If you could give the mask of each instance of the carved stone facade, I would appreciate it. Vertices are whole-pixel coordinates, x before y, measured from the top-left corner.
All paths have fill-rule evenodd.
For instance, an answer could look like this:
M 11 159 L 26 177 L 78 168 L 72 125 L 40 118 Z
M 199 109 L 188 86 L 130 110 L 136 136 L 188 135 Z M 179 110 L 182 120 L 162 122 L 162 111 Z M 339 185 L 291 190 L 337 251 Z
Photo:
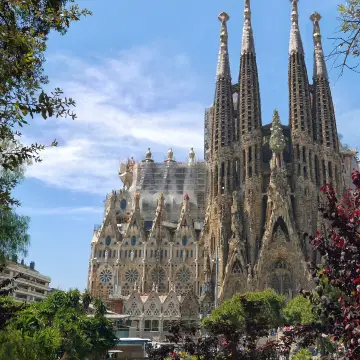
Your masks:
M 108 195 L 105 202 L 105 213 L 102 225 L 95 229 L 91 246 L 88 287 L 93 294 L 109 301 L 122 300 L 124 311 L 130 315 L 141 335 L 154 323 L 154 328 L 163 329 L 165 319 L 180 318 L 191 320 L 206 315 L 214 304 L 239 292 L 272 288 L 291 297 L 301 287 L 306 288 L 312 286 L 303 258 L 310 257 L 316 260 L 317 256 L 304 240 L 304 233 L 315 233 L 318 220 L 317 209 L 320 185 L 332 183 L 338 192 L 348 187 L 352 167 L 357 166 L 356 152 L 342 147 L 339 142 L 331 93 L 323 56 L 319 24 L 320 14 L 314 13 L 311 18 L 314 24 L 314 65 L 313 84 L 309 84 L 303 47 L 299 30 L 297 0 L 292 0 L 291 27 L 289 54 L 289 125 L 281 125 L 279 113 L 274 111 L 272 124 L 262 125 L 259 83 L 249 0 L 245 0 L 243 39 L 240 61 L 239 84 L 232 84 L 229 60 L 227 22 L 230 18 L 225 12 L 219 15 L 221 27 L 214 105 L 205 111 L 205 162 L 197 161 L 192 148 L 186 163 L 177 162 L 171 148 L 164 163 L 154 162 L 149 148 L 143 160 L 137 162 L 133 159 L 120 166 L 119 176 L 125 187 Z

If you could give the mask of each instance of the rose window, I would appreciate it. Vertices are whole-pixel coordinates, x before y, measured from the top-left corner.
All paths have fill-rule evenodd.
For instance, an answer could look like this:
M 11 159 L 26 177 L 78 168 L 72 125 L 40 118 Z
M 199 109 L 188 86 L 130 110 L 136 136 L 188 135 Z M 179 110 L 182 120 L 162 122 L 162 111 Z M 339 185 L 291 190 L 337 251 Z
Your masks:
M 163 282 L 165 280 L 166 274 L 164 269 L 162 268 L 157 269 L 153 270 L 152 275 L 152 282 L 157 283 Z
M 180 283 L 185 283 L 189 281 L 190 281 L 191 277 L 191 273 L 189 269 L 184 267 L 180 269 L 177 274 L 178 281 L 182 282 Z
M 104 284 L 108 284 L 112 279 L 112 274 L 111 270 L 107 269 L 105 269 L 100 272 L 100 281 Z
M 130 269 L 126 271 L 125 274 L 126 281 L 132 283 L 136 282 L 139 278 L 139 274 L 137 270 L 133 269 Z

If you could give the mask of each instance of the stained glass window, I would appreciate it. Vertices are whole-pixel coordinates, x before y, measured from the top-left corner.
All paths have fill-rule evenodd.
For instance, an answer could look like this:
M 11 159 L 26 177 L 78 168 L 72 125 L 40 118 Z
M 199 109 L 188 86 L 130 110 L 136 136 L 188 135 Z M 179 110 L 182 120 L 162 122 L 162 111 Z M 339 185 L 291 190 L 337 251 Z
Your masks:
M 182 241 L 183 246 L 186 246 L 188 241 L 188 240 L 187 236 L 183 236 Z
M 109 246 L 111 243 L 111 237 L 109 236 L 107 236 L 105 240 L 106 245 Z
M 120 203 L 120 206 L 121 210 L 125 210 L 127 205 L 127 203 L 126 199 L 122 199 Z
M 131 245 L 134 246 L 136 245 L 136 236 L 132 236 L 131 241 Z

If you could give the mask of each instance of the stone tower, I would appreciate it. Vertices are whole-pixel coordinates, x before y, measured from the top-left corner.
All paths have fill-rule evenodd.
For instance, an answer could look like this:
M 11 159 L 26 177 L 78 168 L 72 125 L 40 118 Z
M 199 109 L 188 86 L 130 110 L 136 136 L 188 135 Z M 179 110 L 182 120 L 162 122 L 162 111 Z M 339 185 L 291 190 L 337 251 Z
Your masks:
M 241 180 L 240 185 L 242 192 L 241 196 L 243 205 L 245 223 L 243 243 L 246 242 L 246 255 L 252 271 L 258 256 L 261 233 L 261 218 L 257 210 L 261 208 L 262 196 L 262 130 L 260 94 L 258 74 L 254 41 L 251 19 L 250 0 L 245 0 L 244 13 L 244 21 L 240 61 L 239 82 L 237 121 L 239 125 L 238 148 L 237 152 L 240 159 L 240 172 Z
M 319 186 L 331 182 L 338 191 L 343 190 L 340 181 L 340 164 L 339 143 L 334 109 L 328 75 L 323 52 L 321 38 L 319 22 L 321 18 L 320 14 L 314 12 L 311 17 L 314 25 L 313 35 L 314 41 L 314 61 L 313 84 L 313 93 L 312 91 L 313 104 L 314 139 L 316 144 L 316 154 L 319 154 L 315 158 L 316 182 Z
M 228 39 L 227 22 L 229 18 L 228 14 L 224 12 L 217 16 L 221 23 L 220 36 L 220 46 L 218 58 L 214 104 L 212 110 L 211 137 L 211 145 L 210 156 L 208 160 L 209 168 L 209 180 L 210 196 L 208 200 L 208 215 L 205 232 L 208 236 L 207 245 L 207 256 L 209 256 L 209 263 L 214 264 L 215 257 L 218 261 L 218 279 L 222 281 L 228 257 L 228 240 L 232 234 L 230 232 L 231 222 L 232 176 L 233 158 L 232 146 L 234 138 L 234 110 L 232 94 L 232 87 L 228 49 Z
M 211 288 L 219 299 L 227 298 L 237 291 L 260 290 L 270 286 L 279 292 L 291 295 L 301 287 L 311 287 L 304 259 L 308 257 L 317 260 L 316 255 L 305 240 L 305 234 L 316 232 L 320 186 L 326 183 L 332 183 L 338 191 L 341 187 L 339 172 L 341 160 L 334 110 L 322 47 L 319 25 L 320 15 L 316 13 L 310 17 L 314 24 L 314 68 L 313 85 L 309 84 L 304 50 L 299 27 L 298 0 L 291 0 L 291 19 L 288 78 L 289 94 L 289 125 L 281 125 L 279 112 L 274 111 L 272 124 L 262 126 L 260 92 L 253 31 L 251 21 L 250 0 L 244 0 L 244 22 L 238 84 L 232 86 L 235 105 L 232 110 L 230 93 L 222 91 L 224 82 L 217 76 L 215 101 L 213 107 L 207 110 L 207 124 L 211 123 L 212 140 L 207 161 L 210 171 L 215 171 L 215 177 L 209 176 L 212 191 L 209 199 L 202 236 L 210 257 L 205 263 L 206 278 L 212 281 L 206 288 Z M 225 69 L 227 89 L 230 89 L 230 71 L 228 65 L 228 47 L 224 42 L 220 51 L 218 69 Z M 230 125 L 229 118 L 233 110 L 233 135 L 229 135 Z M 227 131 L 226 142 L 220 136 L 220 125 Z M 219 143 L 225 147 L 219 152 Z M 231 233 L 222 230 L 225 226 Z M 223 25 L 223 33 L 227 32 Z

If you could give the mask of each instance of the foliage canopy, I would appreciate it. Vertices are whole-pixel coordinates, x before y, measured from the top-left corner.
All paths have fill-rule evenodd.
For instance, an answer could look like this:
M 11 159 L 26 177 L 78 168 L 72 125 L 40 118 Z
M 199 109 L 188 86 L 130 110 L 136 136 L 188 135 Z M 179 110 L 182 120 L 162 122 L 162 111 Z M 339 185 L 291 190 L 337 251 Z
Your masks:
M 113 331 L 112 323 L 104 317 L 104 305 L 101 301 L 94 299 L 87 293 L 82 294 L 76 290 L 67 292 L 57 291 L 49 295 L 44 301 L 28 305 L 17 313 L 16 317 L 11 320 L 5 330 L 0 332 L 0 341 L 2 345 L 0 349 L 0 360 L 14 358 L 21 360 L 55 360 L 62 359 L 75 360 L 90 359 L 94 356 L 101 356 L 117 343 Z M 93 306 L 94 312 L 93 316 L 89 316 L 90 310 Z

